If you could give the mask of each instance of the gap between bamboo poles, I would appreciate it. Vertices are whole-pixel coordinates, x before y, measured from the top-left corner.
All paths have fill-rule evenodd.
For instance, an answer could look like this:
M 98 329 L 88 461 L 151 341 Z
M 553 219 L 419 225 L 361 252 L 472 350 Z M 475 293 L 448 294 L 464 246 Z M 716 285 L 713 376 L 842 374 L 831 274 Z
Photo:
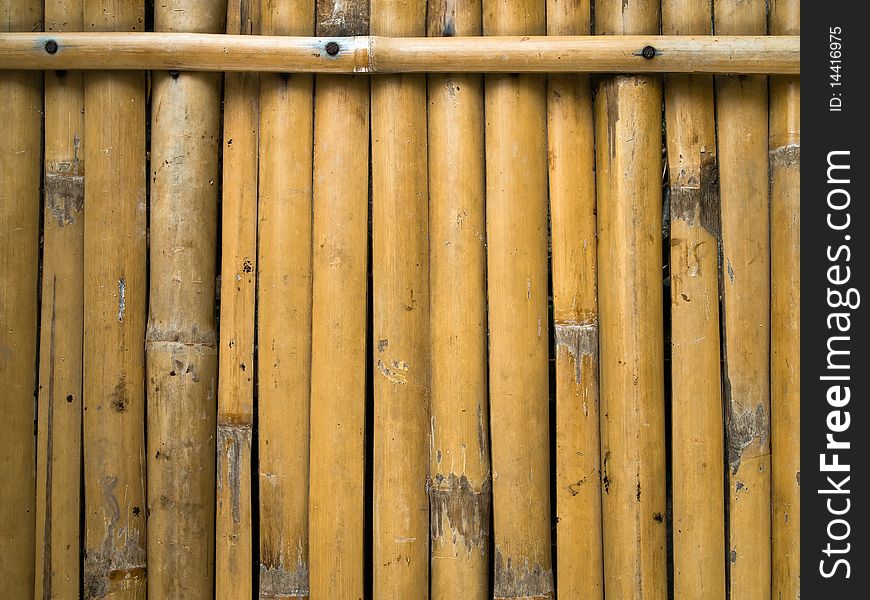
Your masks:
M 498 72 L 532 72 L 800 74 L 800 36 L 650 36 L 628 35 L 600 36 L 486 36 L 445 38 L 366 36 L 342 37 L 266 36 L 148 32 L 72 33 L 36 33 L 0 33 L 0 70 L 66 70 L 176 70 L 344 73 Z

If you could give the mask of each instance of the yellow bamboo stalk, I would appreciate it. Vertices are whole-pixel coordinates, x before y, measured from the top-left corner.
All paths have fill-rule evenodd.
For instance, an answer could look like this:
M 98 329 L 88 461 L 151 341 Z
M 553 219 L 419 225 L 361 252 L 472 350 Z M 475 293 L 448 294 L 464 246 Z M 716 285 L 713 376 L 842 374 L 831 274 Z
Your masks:
M 257 258 L 258 128 L 259 83 L 257 73 L 226 73 L 224 81 L 224 108 L 220 319 L 217 433 L 215 596 L 218 600 L 235 599 L 249 600 L 253 593 L 252 468 L 252 432 L 253 422 L 255 309 Z M 259 4 L 258 0 L 228 0 L 227 32 L 250 34 L 259 33 Z
M 81 73 L 46 71 L 45 76 L 44 248 L 43 261 L 37 456 L 35 598 L 78 597 L 80 573 L 80 529 L 82 390 L 84 195 L 83 126 L 83 77 Z M 83 8 L 80 0 L 50 1 L 45 4 L 46 31 L 66 30 L 83 30 Z
M 308 598 L 308 521 L 309 407 L 311 343 L 311 277 L 313 77 L 307 74 L 263 74 L 260 78 L 260 129 L 259 170 L 257 327 L 258 337 L 258 405 L 260 518 L 259 537 L 260 556 L 259 577 L 260 599 Z M 267 35 L 312 35 L 313 29 L 314 1 L 308 0 L 293 2 L 261 0 L 261 31 Z
M 475 74 L 429 75 L 428 143 L 429 151 L 431 321 L 431 420 L 430 474 L 431 595 L 433 599 L 467 598 L 483 600 L 489 597 L 489 550 L 491 500 L 486 355 L 486 326 L 483 77 Z M 427 28 L 429 36 L 479 35 L 483 26 L 480 0 L 460 3 L 432 0 L 428 1 Z
M 0 74 L 0 166 L 0 308 L 0 412 L 3 416 L 5 437 L 0 457 L 0 544 L 0 581 L 4 582 L 3 593 L 12 598 L 27 598 L 34 592 L 35 507 L 35 484 L 34 393 L 36 384 L 39 236 L 39 220 L 42 119 L 42 76 L 38 73 L 11 71 Z M 0 31 L 41 31 L 43 27 L 42 2 L 35 0 L 0 0 Z
M 596 284 L 597 256 L 594 162 L 594 129 L 590 80 L 586 75 L 554 74 L 548 77 L 548 141 L 552 263 L 553 307 L 556 348 L 556 439 L 557 587 L 561 598 L 603 599 L 603 586 L 598 365 L 598 308 Z M 589 34 L 591 25 L 590 0 L 575 2 L 547 1 L 547 33 L 551 35 Z
M 712 77 L 700 75 L 669 75 L 666 80 L 665 96 L 670 199 L 670 253 L 671 315 L 673 543 L 675 597 L 700 600 L 725 598 L 725 533 L 723 467 L 724 463 L 718 295 L 719 195 Z M 710 34 L 712 0 L 663 0 L 662 31 L 673 35 Z
M 771 401 L 772 521 L 772 597 L 778 600 L 797 600 L 800 596 L 800 288 L 800 79 L 796 77 L 771 77 L 770 82 L 769 132 L 771 229 Z M 800 3 L 796 0 L 776 0 L 770 4 L 769 24 L 772 34 L 800 34 Z
M 590 36 L 505 36 L 437 38 L 372 36 L 316 38 L 153 33 L 139 34 L 98 34 L 65 33 L 47 37 L 43 34 L 0 34 L 0 69 L 154 69 L 343 73 L 505 72 L 629 72 L 781 73 L 798 74 L 800 69 L 800 37 L 732 36 L 610 36 L 606 38 Z M 657 51 L 652 58 L 645 58 L 642 51 L 648 45 Z M 58 45 L 55 53 L 45 51 L 46 42 L 53 41 Z M 339 45 L 334 56 L 325 50 L 330 41 Z
M 604 576 L 607 595 L 619 598 L 666 597 L 666 500 L 662 337 L 661 186 L 661 83 L 658 77 L 619 75 L 604 78 L 599 85 L 595 106 L 598 207 L 600 337 L 601 427 L 603 490 Z M 659 2 L 651 0 L 609 0 L 595 4 L 596 34 L 654 33 L 659 27 Z
M 721 192 L 722 250 L 721 294 L 723 315 L 724 380 L 728 469 L 729 524 L 728 557 L 730 597 L 735 600 L 771 598 L 770 416 L 770 272 L 767 80 L 762 76 L 722 76 L 716 78 L 716 99 Z M 714 28 L 717 33 L 744 33 L 760 35 L 766 33 L 766 3 L 762 0 L 714 0 Z
M 312 598 L 364 598 L 364 529 L 367 295 L 369 158 L 369 82 L 365 76 L 318 75 L 316 79 L 314 141 L 313 287 L 311 373 L 311 442 L 309 516 L 310 538 L 310 589 Z M 317 34 L 322 35 L 365 34 L 368 30 L 369 0 L 317 0 Z
M 215 426 L 217 361 L 215 315 L 216 235 L 221 77 L 217 74 L 156 72 L 152 74 L 150 273 L 150 311 L 146 337 L 148 396 L 148 436 L 149 576 L 148 595 L 152 598 L 208 598 L 212 595 L 214 562 L 214 518 Z M 226 4 L 220 0 L 191 2 L 177 0 L 155 4 L 155 30 L 213 32 L 222 30 Z
M 494 598 L 553 598 L 550 522 L 547 265 L 547 213 L 546 78 L 535 75 L 487 75 L 485 80 L 486 194 L 489 329 L 489 376 L 491 408 L 494 544 Z M 545 32 L 545 0 L 483 0 L 483 31 L 485 35 L 539 35 Z
M 430 413 L 428 219 L 426 101 L 426 78 L 422 75 L 401 75 L 375 78 L 371 83 L 372 200 L 374 357 L 373 556 L 373 596 L 386 600 L 410 600 L 427 598 L 429 590 L 429 506 L 427 490 Z M 380 35 L 422 35 L 425 31 L 425 1 L 371 0 L 371 32 Z
M 84 78 L 84 138 L 90 141 L 84 148 L 85 162 L 92 171 L 84 194 L 89 213 L 84 229 L 84 407 L 85 529 L 84 598 L 144 598 L 146 586 L 145 421 L 145 353 L 144 349 L 146 292 L 145 81 L 142 72 L 88 72 Z M 144 3 L 140 0 L 120 1 L 107 8 L 102 0 L 84 0 L 84 22 L 87 30 L 140 31 L 144 25 Z

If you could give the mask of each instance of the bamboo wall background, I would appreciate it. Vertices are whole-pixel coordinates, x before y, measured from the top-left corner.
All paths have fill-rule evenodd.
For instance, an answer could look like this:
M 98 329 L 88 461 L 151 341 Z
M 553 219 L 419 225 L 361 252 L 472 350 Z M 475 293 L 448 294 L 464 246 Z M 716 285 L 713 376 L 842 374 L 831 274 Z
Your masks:
M 520 599 L 799 599 L 800 76 L 733 74 L 434 73 L 365 74 L 154 71 L 0 70 L 0 417 L 5 437 L 0 456 L 0 578 L 5 598 Z M 0 32 L 150 31 L 296 36 L 799 35 L 799 0 L 0 0 Z

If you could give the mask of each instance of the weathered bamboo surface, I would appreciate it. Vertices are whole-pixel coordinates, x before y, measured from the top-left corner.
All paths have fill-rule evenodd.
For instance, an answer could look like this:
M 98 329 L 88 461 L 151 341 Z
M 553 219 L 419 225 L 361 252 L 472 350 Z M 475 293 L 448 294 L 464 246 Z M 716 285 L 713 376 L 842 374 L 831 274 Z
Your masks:
M 257 236 L 259 89 L 258 75 L 253 73 L 226 73 L 224 81 L 222 204 L 219 371 L 217 406 L 217 418 L 215 597 L 222 600 L 251 598 L 255 585 L 253 572 L 254 548 L 252 485 L 254 481 L 252 457 L 254 415 L 255 331 Z M 227 30 L 249 35 L 259 33 L 259 0 L 228 0 Z
M 429 305 L 429 245 L 426 110 L 426 77 L 417 73 L 375 78 L 371 83 L 372 221 L 372 250 L 374 374 L 373 525 L 373 596 L 387 600 L 412 600 L 429 596 L 429 503 L 427 491 L 430 416 Z M 425 1 L 371 0 L 370 27 L 373 34 L 420 35 L 425 32 Z
M 800 133 L 799 2 L 792 0 L 514 0 L 167 0 L 157 3 L 140 0 L 0 0 L 0 132 L 0 400 L 4 430 L 0 579 L 9 598 L 423 599 L 799 598 Z
M 547 105 L 551 249 L 556 372 L 556 474 L 556 529 L 557 587 L 560 598 L 600 599 L 604 597 L 601 510 L 601 490 L 598 363 L 597 239 L 592 96 L 589 76 L 576 74 L 551 74 L 548 79 Z M 547 33 L 551 35 L 588 34 L 591 28 L 591 6 L 589 1 L 567 2 L 549 0 L 547 4 Z
M 771 245 L 771 406 L 772 578 L 772 599 L 796 600 L 800 597 L 800 336 L 800 77 L 770 77 L 769 129 Z M 800 33 L 800 3 L 796 0 L 777 0 L 770 3 L 769 26 L 771 33 L 796 35 Z
M 84 145 L 85 164 L 94 167 L 85 190 L 85 204 L 90 210 L 84 226 L 84 416 L 83 420 L 85 504 L 84 598 L 144 598 L 146 593 L 145 388 L 145 328 L 147 289 L 145 122 L 145 80 L 141 72 L 94 72 L 84 74 L 84 138 L 91 142 Z M 84 20 L 86 28 L 97 31 L 141 31 L 144 26 L 144 1 L 131 0 L 117 3 L 107 9 L 99 0 L 84 0 Z
M 36 383 L 38 288 L 40 237 L 40 189 L 43 88 L 41 74 L 10 70 L 0 75 L 0 161 L 0 308 L 0 412 L 4 420 L 4 441 L 0 455 L 0 554 L 0 581 L 4 581 L 4 593 L 12 597 L 27 598 L 34 590 L 35 511 L 36 505 L 35 483 L 34 394 Z M 3 31 L 30 31 L 43 29 L 42 3 L 36 0 L 3 0 L 0 4 L 0 27 Z
M 152 74 L 149 319 L 146 334 L 148 415 L 148 594 L 150 598 L 209 598 L 214 587 L 214 496 L 217 360 L 215 310 L 216 247 L 221 94 L 221 76 L 214 73 L 184 73 L 159 71 Z M 155 30 L 216 32 L 223 31 L 226 3 L 220 0 L 174 1 L 155 5 Z
M 369 81 L 361 75 L 348 78 L 320 74 L 315 79 L 314 169 L 312 349 L 311 354 L 311 481 L 309 503 L 310 553 L 310 589 L 312 598 L 365 598 L 365 535 L 366 391 L 369 363 L 366 355 L 368 291 L 369 165 Z M 316 33 L 323 35 L 365 34 L 368 30 L 369 0 L 317 0 Z
M 430 196 L 431 360 L 431 419 L 430 474 L 431 598 L 447 600 L 458 597 L 482 600 L 489 598 L 491 486 L 486 346 L 486 269 L 483 78 L 476 74 L 432 74 L 428 80 L 429 192 Z M 438 0 L 429 0 L 426 29 L 430 36 L 480 35 L 482 15 L 480 0 L 457 4 Z
M 80 572 L 79 548 L 81 537 L 80 517 L 81 497 L 83 292 L 84 196 L 83 116 L 83 77 L 81 73 L 46 71 L 45 76 L 44 213 L 43 222 L 42 293 L 37 432 L 36 545 L 34 598 L 73 598 L 78 596 Z M 57 1 L 45 2 L 45 31 L 83 29 L 83 7 L 80 1 Z
M 661 80 L 647 76 L 618 75 L 601 79 L 595 105 L 596 135 L 596 168 L 598 199 L 598 284 L 600 315 L 601 445 L 603 482 L 604 586 L 608 595 L 618 598 L 667 597 L 666 540 L 666 495 L 663 352 L 661 218 Z M 660 3 L 649 0 L 608 1 L 595 3 L 596 33 L 604 35 L 658 31 Z
M 698 599 L 725 599 L 725 534 L 723 468 L 724 461 L 720 359 L 718 272 L 719 240 L 719 190 L 713 81 L 709 75 L 668 75 L 665 80 L 665 113 L 670 201 L 671 396 L 674 588 L 675 598 Z M 662 27 L 668 34 L 710 34 L 712 0 L 663 0 Z
M 485 76 L 487 253 L 489 344 L 489 369 L 493 487 L 493 598 L 553 598 L 550 507 L 548 341 L 549 323 L 547 301 L 547 214 L 546 79 L 540 75 L 514 74 Z M 487 35 L 540 35 L 546 31 L 544 0 L 511 0 L 506 3 L 484 0 L 483 32 Z
M 722 253 L 720 273 L 723 321 L 724 391 L 728 476 L 729 521 L 728 558 L 730 598 L 734 600 L 771 598 L 770 398 L 770 249 L 767 78 L 762 76 L 721 76 L 716 78 L 716 99 L 721 199 Z M 720 34 L 737 31 L 764 34 L 767 26 L 764 1 L 714 0 L 714 31 Z
M 46 34 L 0 34 L 0 69 L 140 69 L 356 73 L 488 72 L 650 72 L 765 73 L 798 74 L 800 67 L 800 39 L 795 36 L 769 37 L 760 35 L 680 37 L 649 35 L 607 37 L 583 36 L 560 37 L 499 35 L 483 37 L 389 37 L 385 35 L 348 37 L 256 37 L 196 34 L 103 34 L 96 36 L 78 33 Z M 645 58 L 642 50 L 650 45 L 655 51 L 653 58 Z M 334 55 L 326 51 L 331 41 L 339 45 Z M 52 54 L 45 49 L 50 40 L 58 46 Z
M 311 259 L 313 120 L 313 75 L 261 74 L 260 79 L 260 108 L 257 290 L 258 458 L 260 526 L 259 530 L 260 598 L 308 599 L 308 517 L 309 407 L 311 352 Z M 261 0 L 261 32 L 268 35 L 310 35 L 313 31 L 314 0 L 287 2 Z

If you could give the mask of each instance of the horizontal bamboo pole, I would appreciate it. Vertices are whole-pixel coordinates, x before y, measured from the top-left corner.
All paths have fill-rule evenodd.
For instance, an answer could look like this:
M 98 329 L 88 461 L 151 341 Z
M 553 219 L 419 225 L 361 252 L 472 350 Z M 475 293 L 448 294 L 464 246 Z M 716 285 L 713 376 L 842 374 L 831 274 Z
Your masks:
M 377 36 L 325 37 L 255 36 L 158 32 L 154 33 L 0 33 L 0 70 L 15 69 L 119 69 L 347 73 L 472 72 L 602 72 L 796 74 L 800 72 L 800 36 L 518 36 L 403 38 Z M 652 47 L 656 53 L 650 59 L 643 56 L 646 47 Z

